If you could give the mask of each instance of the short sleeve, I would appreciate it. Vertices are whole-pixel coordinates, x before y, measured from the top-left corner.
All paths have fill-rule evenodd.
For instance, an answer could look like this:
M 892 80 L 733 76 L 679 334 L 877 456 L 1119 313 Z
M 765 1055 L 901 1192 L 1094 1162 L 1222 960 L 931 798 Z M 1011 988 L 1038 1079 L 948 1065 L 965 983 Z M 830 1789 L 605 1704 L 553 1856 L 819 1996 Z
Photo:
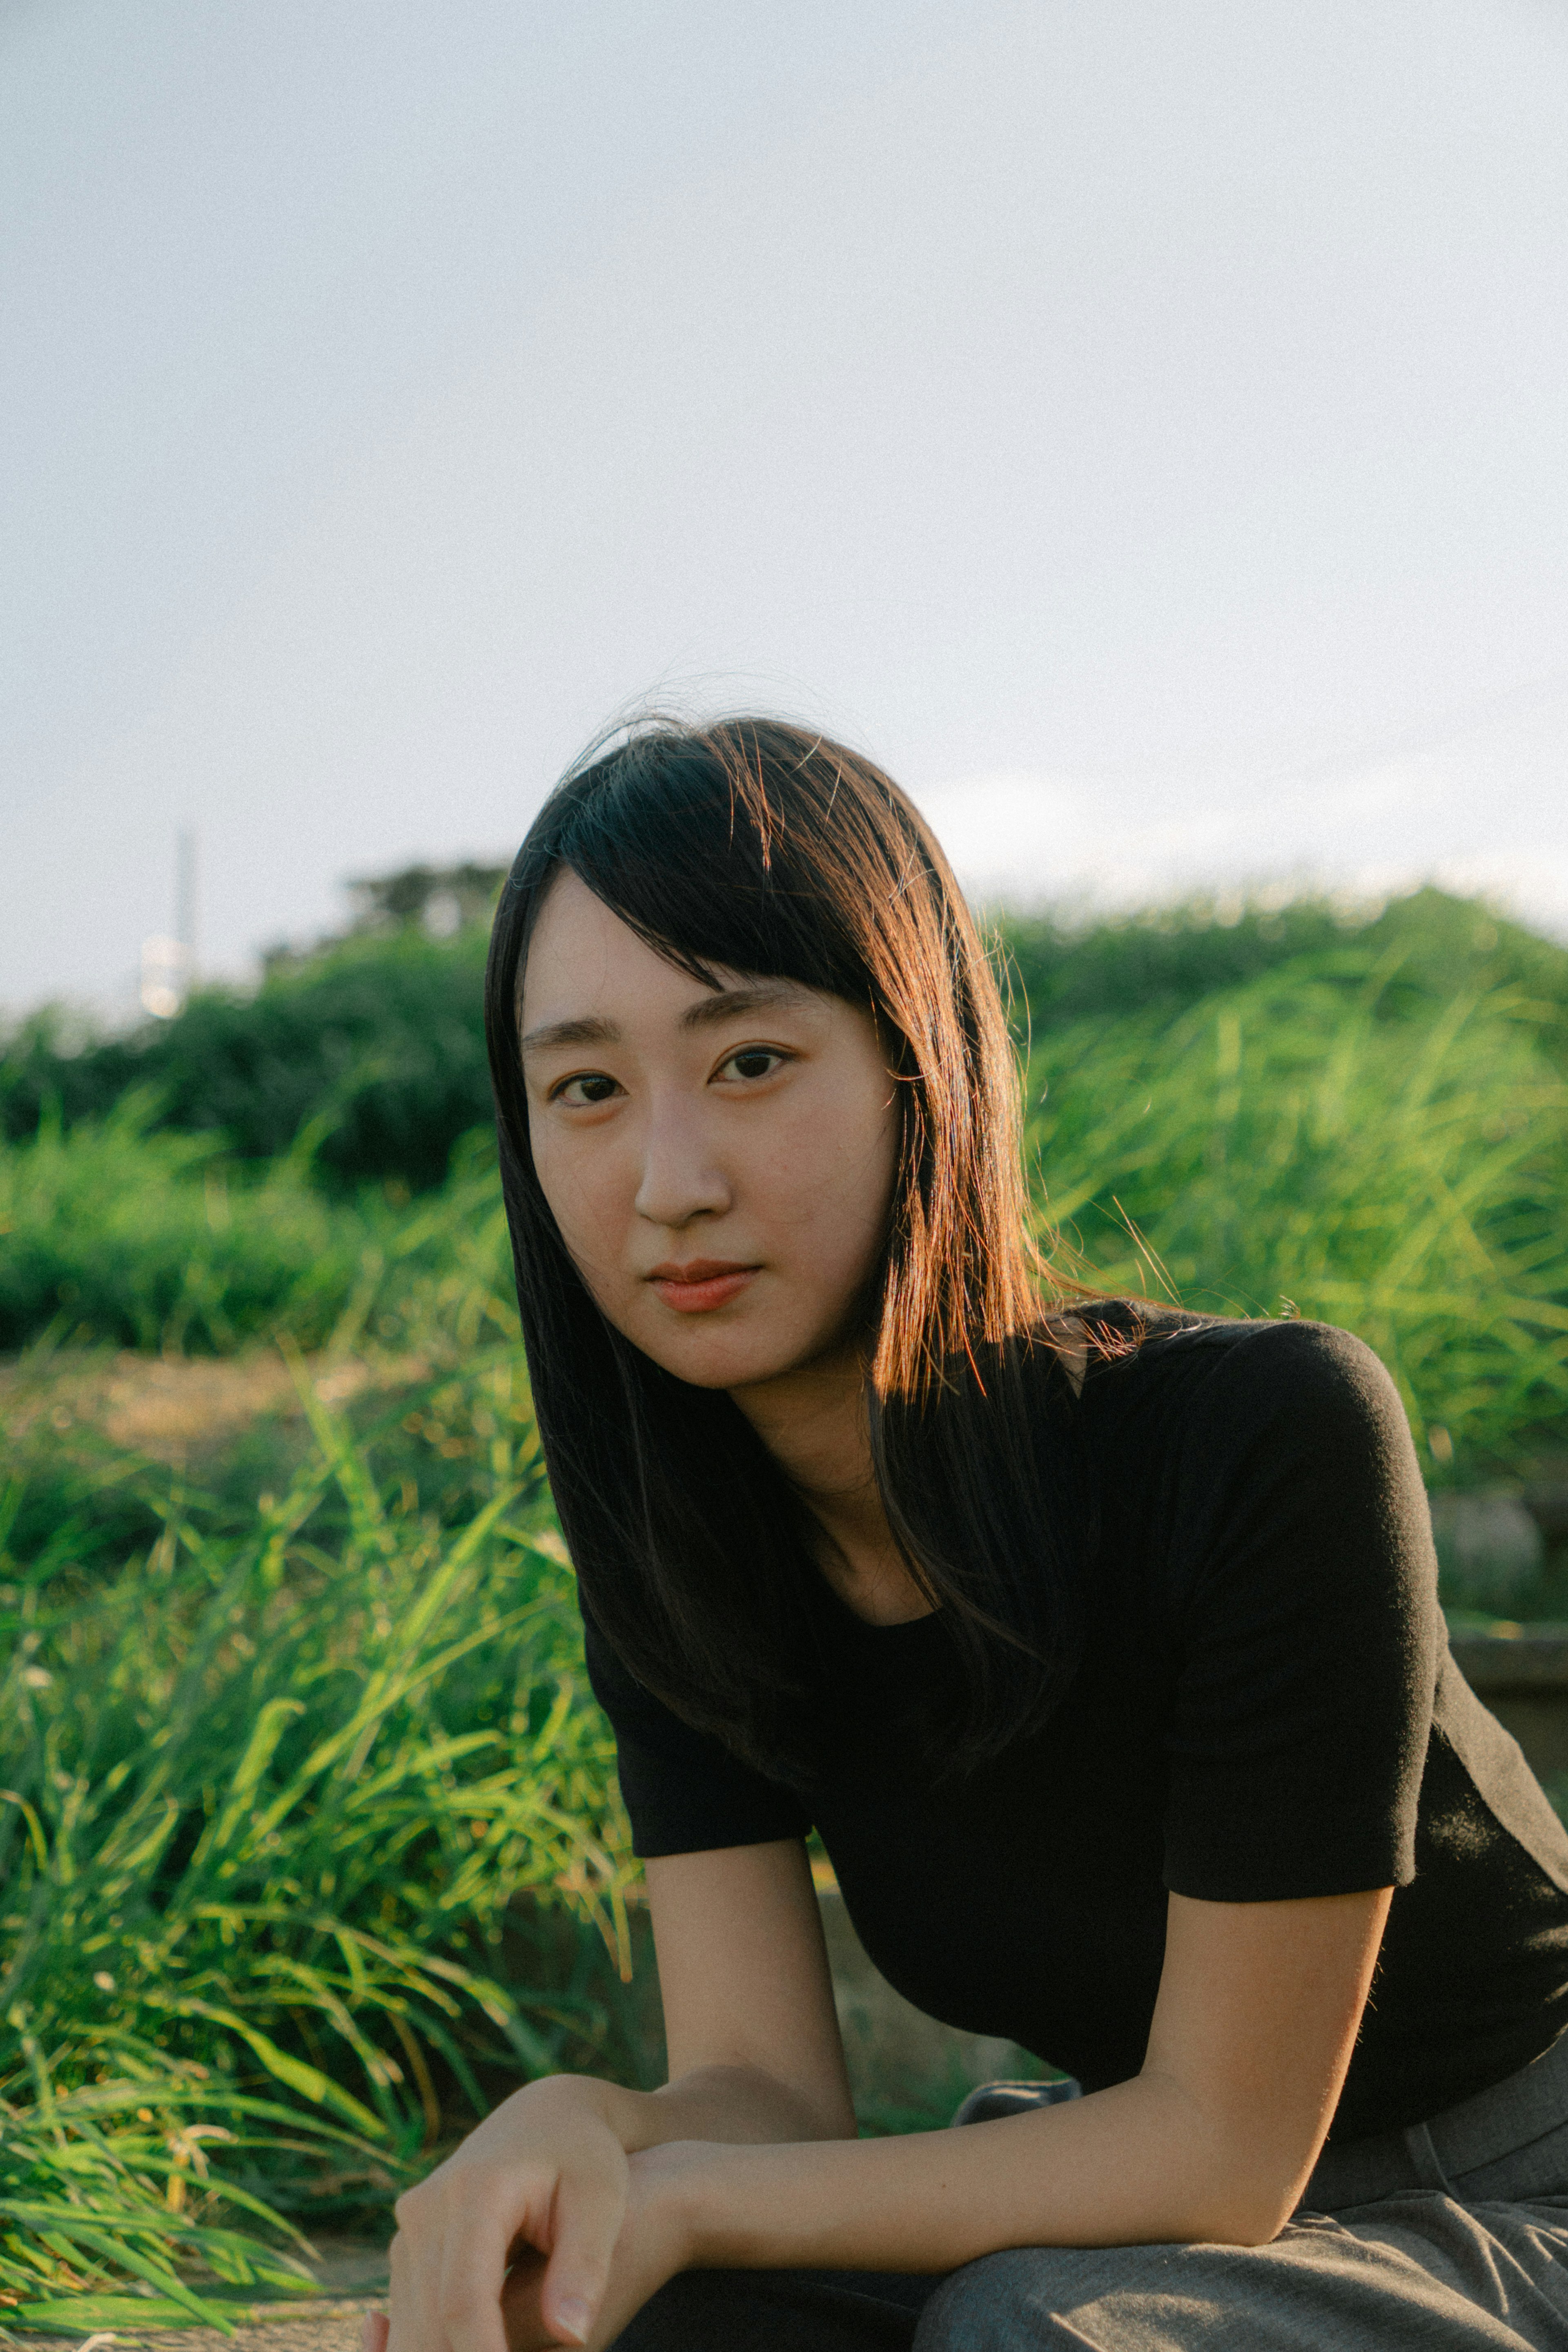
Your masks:
M 622 1794 L 633 1829 L 633 1852 L 643 1859 L 805 1836 L 811 1818 L 793 1791 L 751 1769 L 719 1741 L 688 1725 L 633 1678 L 585 1608 L 583 1614 L 586 1661 L 591 1686 L 615 1733 Z
M 1324 1895 L 1408 1883 L 1415 1875 L 1415 1823 L 1443 1635 L 1427 1502 L 1404 1410 L 1384 1367 L 1362 1343 L 1325 1326 L 1261 1324 L 1214 1355 L 1190 1397 L 1176 1482 L 1169 1563 L 1176 1664 L 1165 1840 L 1166 1887 L 1204 1900 L 1249 1901 Z

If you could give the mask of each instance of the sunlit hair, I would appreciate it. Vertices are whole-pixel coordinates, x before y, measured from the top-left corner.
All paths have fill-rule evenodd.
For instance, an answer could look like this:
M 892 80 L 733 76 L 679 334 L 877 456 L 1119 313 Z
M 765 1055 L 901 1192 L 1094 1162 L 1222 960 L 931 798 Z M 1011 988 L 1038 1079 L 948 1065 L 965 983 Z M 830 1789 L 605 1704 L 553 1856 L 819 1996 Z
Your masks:
M 1091 1547 L 1072 1414 L 1029 1228 L 1020 1159 L 1018 1070 L 991 967 L 940 846 L 905 794 L 869 760 L 783 721 L 737 718 L 701 727 L 653 720 L 566 777 L 529 828 L 497 908 L 486 982 L 486 1023 L 519 1301 L 541 1439 L 588 1618 L 638 1678 L 685 1717 L 775 1774 L 808 1781 L 813 1769 L 811 1718 L 817 1585 L 805 1510 L 733 1402 L 667 1374 L 616 1331 L 593 1303 L 563 1245 L 534 1171 L 519 1049 L 519 1000 L 529 940 L 550 883 L 568 868 L 656 952 L 707 986 L 735 973 L 787 978 L 869 1012 L 901 1088 L 901 1137 L 884 1249 L 862 1313 L 871 1449 L 890 1522 L 918 1584 L 946 1616 L 962 1659 L 967 1702 L 945 1734 L 957 1765 L 995 1750 L 1049 1708 L 1081 1652 L 1084 1560 Z

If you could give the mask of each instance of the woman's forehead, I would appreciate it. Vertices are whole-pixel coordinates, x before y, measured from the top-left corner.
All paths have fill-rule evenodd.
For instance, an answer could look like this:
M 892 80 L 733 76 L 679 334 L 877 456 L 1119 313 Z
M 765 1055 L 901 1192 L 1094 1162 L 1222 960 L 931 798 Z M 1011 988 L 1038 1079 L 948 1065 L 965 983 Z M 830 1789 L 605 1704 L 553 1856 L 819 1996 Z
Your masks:
M 689 1028 L 733 1013 L 821 1001 L 824 992 L 782 974 L 768 974 L 704 961 L 699 971 L 653 944 L 588 888 L 575 873 L 567 869 L 549 887 L 517 984 L 519 1018 L 532 1042 L 538 1026 L 577 1023 L 610 1003 L 645 1010 L 653 1003 Z

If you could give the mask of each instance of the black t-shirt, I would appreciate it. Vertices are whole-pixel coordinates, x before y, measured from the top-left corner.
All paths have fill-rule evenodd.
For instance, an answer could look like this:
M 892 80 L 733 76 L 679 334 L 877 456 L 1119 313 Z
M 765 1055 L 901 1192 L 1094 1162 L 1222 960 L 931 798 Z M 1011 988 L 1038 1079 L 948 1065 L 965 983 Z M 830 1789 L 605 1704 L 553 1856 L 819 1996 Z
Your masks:
M 1325 1326 L 1165 1318 L 1133 1353 L 1090 1362 L 1078 1410 L 1101 1516 L 1087 1648 L 1078 1675 L 1045 1727 L 962 1780 L 933 1769 L 928 1726 L 956 1697 L 956 1659 L 941 1612 L 899 1626 L 867 1625 L 821 1584 L 836 1738 L 831 1766 L 808 1804 L 685 1723 L 639 1685 L 589 1624 L 590 1675 L 618 1736 L 622 1787 L 643 1857 L 820 1832 L 862 1943 L 883 1974 L 920 2008 L 956 2027 L 1010 2039 L 1099 2089 L 1141 2067 L 1163 1957 L 1167 1890 L 1211 1901 L 1260 1901 L 1396 1887 L 1378 1969 L 1333 2128 L 1340 2140 L 1415 2122 L 1508 2075 L 1568 2028 L 1568 1837 L 1509 1737 L 1469 1692 L 1447 1653 L 1425 1497 L 1404 1412 L 1383 1367 L 1359 1341 Z

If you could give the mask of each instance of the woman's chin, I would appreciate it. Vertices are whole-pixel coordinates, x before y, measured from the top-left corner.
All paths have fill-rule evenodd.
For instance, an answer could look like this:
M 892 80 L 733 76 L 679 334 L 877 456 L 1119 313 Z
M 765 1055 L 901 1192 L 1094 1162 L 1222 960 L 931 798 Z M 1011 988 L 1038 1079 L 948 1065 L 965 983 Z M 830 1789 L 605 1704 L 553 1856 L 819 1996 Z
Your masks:
M 666 1372 L 696 1388 L 727 1391 L 757 1387 L 788 1377 L 811 1360 L 818 1349 L 808 1344 L 767 1341 L 758 1334 L 748 1334 L 731 1328 L 674 1333 L 631 1333 L 633 1342 Z

